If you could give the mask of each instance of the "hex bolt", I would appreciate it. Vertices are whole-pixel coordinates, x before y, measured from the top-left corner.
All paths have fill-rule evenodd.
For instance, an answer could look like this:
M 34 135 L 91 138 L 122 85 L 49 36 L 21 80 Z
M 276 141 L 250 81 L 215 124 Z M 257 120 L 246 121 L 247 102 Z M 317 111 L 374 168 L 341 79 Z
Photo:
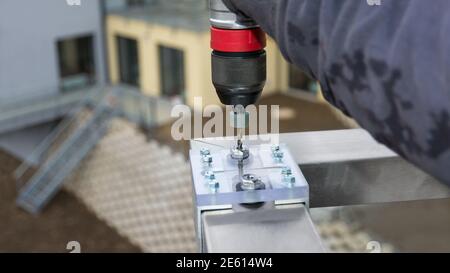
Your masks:
M 273 152 L 273 156 L 277 158 L 280 157 L 278 158 L 282 158 L 284 154 L 283 153 L 281 150 L 277 150 Z
M 208 183 L 210 191 L 213 193 L 216 193 L 219 189 L 220 186 L 218 181 L 215 179 L 212 180 Z
M 296 181 L 295 176 L 291 175 L 287 175 L 283 177 L 283 181 L 289 185 L 287 186 L 293 186 L 293 183 L 294 185 Z
M 284 154 L 281 150 L 278 150 L 274 151 L 272 155 L 276 162 L 281 162 L 283 159 Z
M 274 158 L 276 162 L 281 162 L 283 158 L 284 154 L 281 150 L 279 145 L 272 145 L 271 149 L 272 153 L 272 157 Z
M 274 145 L 273 144 L 271 148 L 272 154 L 276 151 L 279 151 L 280 150 L 280 146 L 275 144 Z
M 210 150 L 207 148 L 201 148 L 200 151 L 200 155 L 204 156 L 209 155 L 210 155 Z
M 287 176 L 292 175 L 292 169 L 289 167 L 283 167 L 281 173 L 283 176 L 283 177 Z
M 204 172 L 204 176 L 207 180 L 211 180 L 211 181 L 215 179 L 216 178 L 214 172 L 212 171 L 206 171 Z
M 202 156 L 202 161 L 205 166 L 210 166 L 213 160 L 212 156 L 210 155 L 204 155 L 206 156 Z

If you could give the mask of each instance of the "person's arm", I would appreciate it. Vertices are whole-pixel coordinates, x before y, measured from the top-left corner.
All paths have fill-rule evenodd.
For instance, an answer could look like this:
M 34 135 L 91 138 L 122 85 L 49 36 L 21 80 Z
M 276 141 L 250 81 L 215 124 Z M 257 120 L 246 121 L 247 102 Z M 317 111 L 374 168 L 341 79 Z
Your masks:
M 228 0 L 228 5 L 232 6 L 253 19 L 271 36 L 276 40 L 285 58 L 319 81 L 326 99 L 345 113 L 353 118 L 379 141 L 385 144 L 402 156 L 450 186 L 450 1 L 444 0 L 425 1 L 421 0 L 381 0 L 381 6 L 370 6 L 366 0 Z

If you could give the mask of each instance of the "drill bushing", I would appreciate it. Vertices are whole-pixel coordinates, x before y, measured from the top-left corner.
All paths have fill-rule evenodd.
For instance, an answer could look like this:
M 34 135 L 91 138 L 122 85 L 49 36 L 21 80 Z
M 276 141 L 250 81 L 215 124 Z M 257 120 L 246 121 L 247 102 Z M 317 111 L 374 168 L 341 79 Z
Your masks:
M 266 53 L 264 49 L 266 44 L 265 35 L 260 28 L 255 28 L 239 30 L 229 30 L 214 28 L 211 29 L 212 65 L 212 80 L 219 98 L 224 105 L 241 105 L 245 107 L 250 104 L 254 104 L 260 96 L 265 84 L 266 78 Z

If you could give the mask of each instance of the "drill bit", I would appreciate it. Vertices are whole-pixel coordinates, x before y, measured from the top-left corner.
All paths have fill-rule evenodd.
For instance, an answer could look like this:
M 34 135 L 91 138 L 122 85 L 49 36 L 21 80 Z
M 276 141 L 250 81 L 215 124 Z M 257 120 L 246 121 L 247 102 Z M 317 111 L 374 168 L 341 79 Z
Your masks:
M 245 109 L 242 105 L 238 105 L 234 107 L 235 116 L 236 120 L 234 122 L 237 128 L 237 142 L 236 149 L 242 153 L 243 155 L 244 153 L 243 139 L 245 132 L 246 124 Z M 238 160 L 238 167 L 239 177 L 242 178 L 243 174 L 243 163 L 244 157 L 242 157 L 242 158 Z
M 243 141 L 242 143 L 243 136 L 245 132 L 245 128 L 238 128 L 237 131 L 237 145 L 236 147 L 240 150 L 242 151 L 243 149 Z
M 243 160 L 238 160 L 238 176 L 241 180 L 243 176 Z
M 236 119 L 235 124 L 238 124 L 237 129 L 237 149 L 241 150 L 242 152 L 243 148 L 243 145 L 242 140 L 245 133 L 246 122 L 246 118 L 245 115 L 246 115 L 244 107 L 242 105 L 238 105 L 234 107 L 235 115 Z

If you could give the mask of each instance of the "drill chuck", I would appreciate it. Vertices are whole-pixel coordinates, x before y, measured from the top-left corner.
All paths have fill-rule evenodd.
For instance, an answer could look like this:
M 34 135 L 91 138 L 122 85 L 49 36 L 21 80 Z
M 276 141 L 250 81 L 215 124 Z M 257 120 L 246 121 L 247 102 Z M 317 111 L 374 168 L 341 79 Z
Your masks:
M 245 106 L 255 103 L 259 97 L 264 87 L 266 79 L 266 53 L 264 49 L 266 44 L 266 40 L 264 32 L 260 28 L 240 29 L 221 29 L 213 27 L 211 29 L 212 65 L 212 80 L 219 98 L 224 105 L 241 105 Z
M 266 35 L 252 19 L 242 14 L 230 10 L 223 0 L 210 0 L 211 41 L 212 55 L 212 81 L 221 102 L 226 105 L 241 105 L 245 107 L 250 104 L 254 104 L 259 97 L 264 87 L 266 79 L 266 53 L 264 49 L 266 45 Z

